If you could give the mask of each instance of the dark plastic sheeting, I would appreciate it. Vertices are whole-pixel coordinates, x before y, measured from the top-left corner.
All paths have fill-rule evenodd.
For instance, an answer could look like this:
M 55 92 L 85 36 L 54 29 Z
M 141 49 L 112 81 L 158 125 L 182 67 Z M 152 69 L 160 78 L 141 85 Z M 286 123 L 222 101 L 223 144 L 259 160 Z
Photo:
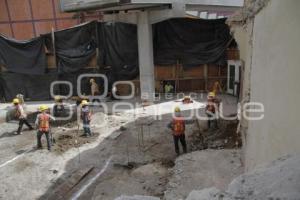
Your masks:
M 117 22 L 113 23 L 98 23 L 98 44 L 100 53 L 99 60 L 99 64 L 102 66 L 110 66 L 114 72 L 115 80 L 130 80 L 135 78 L 139 75 L 138 58 L 137 31 L 137 26 L 132 24 L 122 23 Z
M 229 28 L 225 23 L 226 19 L 208 20 L 183 18 L 175 18 L 158 23 L 153 25 L 154 39 L 154 62 L 158 65 L 169 65 L 176 64 L 177 60 L 185 66 L 194 66 L 202 64 L 218 64 L 222 65 L 226 64 L 226 50 L 231 40 L 231 37 Z
M 72 83 L 73 87 L 73 96 L 77 96 L 78 95 L 77 90 L 77 78 L 82 74 L 93 74 L 97 73 L 97 72 L 91 69 L 84 69 L 77 72 L 60 75 L 58 76 L 58 80 L 63 81 L 68 81 Z M 81 93 L 86 95 L 90 95 L 90 81 L 89 83 L 90 78 L 94 78 L 92 77 L 87 77 L 82 79 L 80 89 L 81 87 Z M 69 92 L 69 87 L 65 85 L 63 85 L 57 90 L 60 91 L 61 96 L 62 95 L 67 95 Z M 95 77 L 94 79 L 99 83 L 101 83 Z
M 6 67 L 8 71 L 13 72 L 25 74 L 44 74 L 47 65 L 46 62 L 46 58 L 44 46 L 44 42 L 43 38 L 39 37 L 31 40 L 25 41 L 19 41 L 11 39 L 5 37 L 0 35 L 0 62 Z
M 2 85 L 4 92 L 4 96 L 6 100 L 12 100 L 17 94 L 21 94 L 25 95 L 25 98 L 29 98 L 31 100 L 49 100 L 50 98 L 50 86 L 52 82 L 53 81 L 57 79 L 55 74 L 35 75 L 31 75 L 15 73 L 2 73 L 0 76 L 0 84 Z
M 55 44 L 57 59 L 58 71 L 60 74 L 77 72 L 87 66 L 96 52 L 96 47 L 97 39 L 96 41 L 97 23 L 95 22 L 91 22 L 86 24 L 55 32 Z M 51 34 L 47 34 L 42 36 L 45 38 L 47 49 L 53 52 Z

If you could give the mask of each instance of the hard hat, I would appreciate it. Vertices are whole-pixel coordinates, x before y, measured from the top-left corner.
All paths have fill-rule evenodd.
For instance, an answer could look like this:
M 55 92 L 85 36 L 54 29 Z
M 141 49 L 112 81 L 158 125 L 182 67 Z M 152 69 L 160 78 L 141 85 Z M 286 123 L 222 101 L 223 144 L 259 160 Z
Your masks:
M 13 104 L 19 104 L 20 102 L 18 98 L 14 98 L 16 99 L 13 99 Z
M 174 111 L 176 112 L 180 112 L 181 111 L 179 107 L 177 107 L 179 106 L 175 107 Z
M 54 99 L 56 101 L 58 101 L 62 98 L 59 96 L 55 96 Z
M 41 105 L 39 108 L 40 111 L 44 111 L 49 109 L 48 106 L 44 105 Z
M 190 99 L 190 97 L 188 96 L 184 96 L 184 99 Z
M 209 92 L 208 97 L 215 97 L 215 93 L 213 92 Z
M 82 100 L 81 105 L 88 105 L 88 101 L 86 100 Z

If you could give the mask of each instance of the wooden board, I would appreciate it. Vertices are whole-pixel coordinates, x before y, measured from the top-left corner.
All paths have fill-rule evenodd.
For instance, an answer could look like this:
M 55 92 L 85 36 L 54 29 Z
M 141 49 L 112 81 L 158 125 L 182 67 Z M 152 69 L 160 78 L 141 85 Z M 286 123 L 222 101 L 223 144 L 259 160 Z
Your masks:
M 72 173 L 70 177 L 69 177 L 61 184 L 57 187 L 50 197 L 46 198 L 49 200 L 61 200 L 65 199 L 65 198 L 71 190 L 83 180 L 94 168 L 93 166 L 89 166 L 82 169 L 80 169 Z
M 180 77 L 187 77 L 200 78 L 204 78 L 204 65 L 199 65 L 201 66 L 190 67 L 182 68 L 182 72 Z
M 171 65 L 169 66 L 155 66 L 154 70 L 155 72 L 155 79 L 157 80 L 172 79 L 176 78 L 176 65 Z

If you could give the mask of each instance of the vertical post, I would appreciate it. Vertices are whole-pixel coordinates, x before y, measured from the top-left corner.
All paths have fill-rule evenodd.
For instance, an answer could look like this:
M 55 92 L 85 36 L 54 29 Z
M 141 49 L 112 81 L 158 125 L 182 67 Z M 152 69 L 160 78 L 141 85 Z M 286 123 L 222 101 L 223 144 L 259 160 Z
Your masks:
M 208 66 L 206 63 L 204 66 L 204 74 L 205 86 L 205 90 L 208 91 Z
M 146 11 L 142 12 L 138 12 L 138 39 L 139 61 L 140 80 L 140 84 L 141 96 L 142 100 L 152 102 L 154 101 L 155 89 L 154 71 L 153 50 L 152 27 L 152 26 L 149 20 L 149 13 Z
M 57 69 L 57 63 L 56 54 L 55 39 L 54 29 L 52 26 L 51 33 L 52 41 L 53 49 L 53 53 L 55 66 Z

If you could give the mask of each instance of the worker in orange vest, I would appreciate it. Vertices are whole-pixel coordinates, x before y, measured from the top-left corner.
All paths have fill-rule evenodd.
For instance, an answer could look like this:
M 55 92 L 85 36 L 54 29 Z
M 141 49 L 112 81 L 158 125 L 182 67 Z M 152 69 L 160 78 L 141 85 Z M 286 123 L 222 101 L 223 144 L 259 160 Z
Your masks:
M 14 98 L 16 99 L 13 99 L 13 104 L 15 108 L 15 118 L 19 120 L 19 126 L 17 132 L 16 130 L 16 134 L 21 135 L 22 133 L 22 128 L 25 123 L 28 126 L 29 130 L 33 130 L 33 128 L 29 123 L 27 120 L 27 115 L 19 99 L 18 98 Z
M 46 137 L 48 150 L 51 151 L 50 131 L 50 120 L 55 120 L 55 118 L 48 114 L 47 111 L 49 108 L 45 105 L 43 105 L 39 107 L 40 114 L 37 115 L 37 117 L 35 123 L 38 130 L 37 133 L 37 148 L 41 149 L 42 147 L 41 138 L 44 133 Z
M 179 140 L 181 144 L 183 149 L 184 154 L 185 153 L 187 153 L 187 146 L 185 136 L 185 130 L 186 124 L 192 123 L 194 121 L 192 120 L 185 120 L 184 117 L 182 117 L 180 108 L 179 107 L 175 107 L 175 115 L 172 120 L 168 125 L 168 129 L 169 127 L 173 132 L 173 137 L 175 149 L 175 151 L 178 157 L 180 155 L 179 144 Z

